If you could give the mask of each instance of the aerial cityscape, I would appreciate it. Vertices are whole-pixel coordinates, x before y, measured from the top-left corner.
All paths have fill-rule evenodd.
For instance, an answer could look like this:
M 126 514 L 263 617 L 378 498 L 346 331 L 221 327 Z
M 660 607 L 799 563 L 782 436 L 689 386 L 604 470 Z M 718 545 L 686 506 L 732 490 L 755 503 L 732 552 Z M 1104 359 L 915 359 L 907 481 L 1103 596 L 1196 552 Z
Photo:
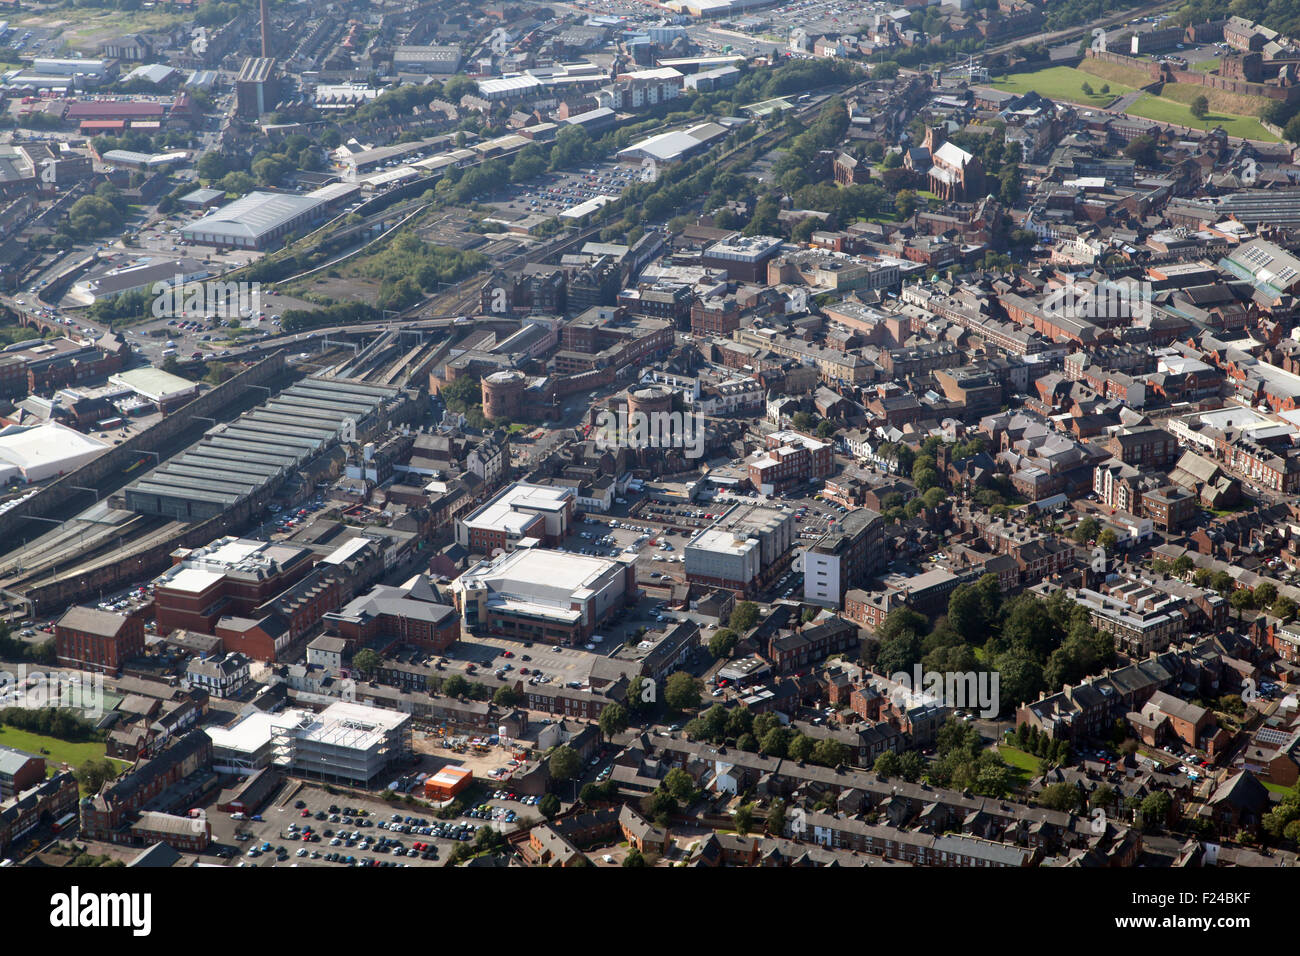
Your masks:
M 1296 867 L 1300 858 L 1300 1 L 1137 0 L 16 0 L 0 3 L 0 866 L 18 869 L 189 868 L 1067 868 L 1173 870 Z M 53 926 L 109 926 L 76 886 L 51 904 Z M 1128 900 L 1160 913 L 1162 896 Z

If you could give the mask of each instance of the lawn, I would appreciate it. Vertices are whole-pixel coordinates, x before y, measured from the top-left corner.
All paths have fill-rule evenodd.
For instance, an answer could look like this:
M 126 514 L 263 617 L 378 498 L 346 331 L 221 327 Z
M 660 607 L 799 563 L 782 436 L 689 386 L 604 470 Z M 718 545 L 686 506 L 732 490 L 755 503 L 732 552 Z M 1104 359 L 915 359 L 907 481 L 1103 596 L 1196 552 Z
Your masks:
M 0 744 L 40 756 L 42 748 L 50 752 L 45 755 L 48 769 L 52 773 L 57 770 L 60 764 L 66 763 L 75 768 L 88 759 L 105 756 L 106 748 L 104 742 L 75 743 L 33 733 L 8 726 L 0 725 Z M 128 766 L 120 761 L 114 761 L 123 767 Z
M 1040 758 L 1005 743 L 1001 743 L 997 745 L 997 752 L 1010 767 L 1015 770 L 1018 784 L 1024 786 L 1040 773 Z
M 1020 94 L 1035 91 L 1050 99 L 1095 106 L 1106 106 L 1117 96 L 1134 91 L 1134 88 L 1118 82 L 1110 82 L 1110 93 L 1104 94 L 1096 91 L 1106 82 L 1097 76 L 1072 67 L 1056 66 L 1029 73 L 1021 73 L 997 78 L 992 83 L 993 87 Z M 1090 96 L 1084 93 L 1082 87 L 1086 82 L 1095 92 Z
M 1209 72 L 1218 68 L 1220 64 L 1220 58 L 1216 57 L 1192 64 L 1191 68 L 1198 71 Z
M 1121 84 L 1136 89 L 1147 85 L 1152 81 L 1147 71 L 1136 68 L 1094 59 L 1084 59 L 1079 64 L 1078 69 L 1101 79 L 1102 83 Z M 1101 84 L 1093 83 L 1094 87 Z
M 1277 143 L 1278 137 L 1269 132 L 1254 118 L 1223 113 L 1210 113 L 1202 120 L 1197 120 L 1191 113 L 1190 106 L 1170 99 L 1144 94 L 1127 108 L 1127 114 L 1193 128 L 1203 129 L 1221 126 L 1229 136 Z
M 1286 787 L 1278 784 L 1260 780 L 1264 787 L 1271 792 L 1277 793 L 1285 797 L 1297 793 L 1296 787 Z
M 1205 96 L 1211 111 L 1215 113 L 1250 118 L 1258 117 L 1262 111 L 1270 102 L 1269 98 L 1234 93 L 1186 83 L 1165 84 L 1158 90 L 1153 91 L 1158 97 L 1189 105 L 1201 96 Z

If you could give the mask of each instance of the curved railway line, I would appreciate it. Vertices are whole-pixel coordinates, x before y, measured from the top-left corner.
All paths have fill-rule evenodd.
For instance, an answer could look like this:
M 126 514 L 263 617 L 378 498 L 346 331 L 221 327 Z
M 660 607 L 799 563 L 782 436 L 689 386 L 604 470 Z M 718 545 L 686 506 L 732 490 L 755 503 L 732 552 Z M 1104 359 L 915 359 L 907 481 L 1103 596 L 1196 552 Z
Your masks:
M 111 508 L 106 503 L 100 502 L 27 543 L 0 562 L 0 589 L 23 592 L 117 563 L 172 537 L 185 525 Z

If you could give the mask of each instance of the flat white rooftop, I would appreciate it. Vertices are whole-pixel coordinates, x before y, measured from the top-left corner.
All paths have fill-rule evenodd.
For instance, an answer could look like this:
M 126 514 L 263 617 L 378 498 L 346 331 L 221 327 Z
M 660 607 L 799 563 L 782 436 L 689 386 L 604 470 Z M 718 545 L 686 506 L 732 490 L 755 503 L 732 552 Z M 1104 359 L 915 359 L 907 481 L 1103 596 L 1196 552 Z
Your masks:
M 504 531 L 510 534 L 516 534 L 529 524 L 538 513 L 560 513 L 567 507 L 566 502 L 574 496 L 573 488 L 535 485 L 520 482 L 507 488 L 490 501 L 464 519 L 466 527 L 474 529 Z
M 571 593 L 588 587 L 604 574 L 616 566 L 617 562 L 602 558 L 535 548 L 515 551 L 500 557 L 486 577 L 495 581 L 563 590 Z
M 194 568 L 182 568 L 166 582 L 165 586 L 170 589 L 195 593 L 201 592 L 224 577 L 222 573 Z
M 694 549 L 716 553 L 725 553 L 735 555 L 741 555 L 759 545 L 758 539 L 750 537 L 739 539 L 731 532 L 718 529 L 711 529 L 706 531 L 685 547 L 689 550 Z

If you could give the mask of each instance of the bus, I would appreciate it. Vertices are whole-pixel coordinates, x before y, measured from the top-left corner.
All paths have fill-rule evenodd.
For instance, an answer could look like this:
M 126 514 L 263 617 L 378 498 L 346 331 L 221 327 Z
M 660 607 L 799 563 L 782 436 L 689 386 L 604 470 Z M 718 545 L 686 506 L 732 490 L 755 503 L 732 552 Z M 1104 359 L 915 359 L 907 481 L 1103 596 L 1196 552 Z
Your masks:
M 76 812 L 70 812 L 61 817 L 53 824 L 53 833 L 60 833 L 69 828 L 77 822 L 78 817 Z

